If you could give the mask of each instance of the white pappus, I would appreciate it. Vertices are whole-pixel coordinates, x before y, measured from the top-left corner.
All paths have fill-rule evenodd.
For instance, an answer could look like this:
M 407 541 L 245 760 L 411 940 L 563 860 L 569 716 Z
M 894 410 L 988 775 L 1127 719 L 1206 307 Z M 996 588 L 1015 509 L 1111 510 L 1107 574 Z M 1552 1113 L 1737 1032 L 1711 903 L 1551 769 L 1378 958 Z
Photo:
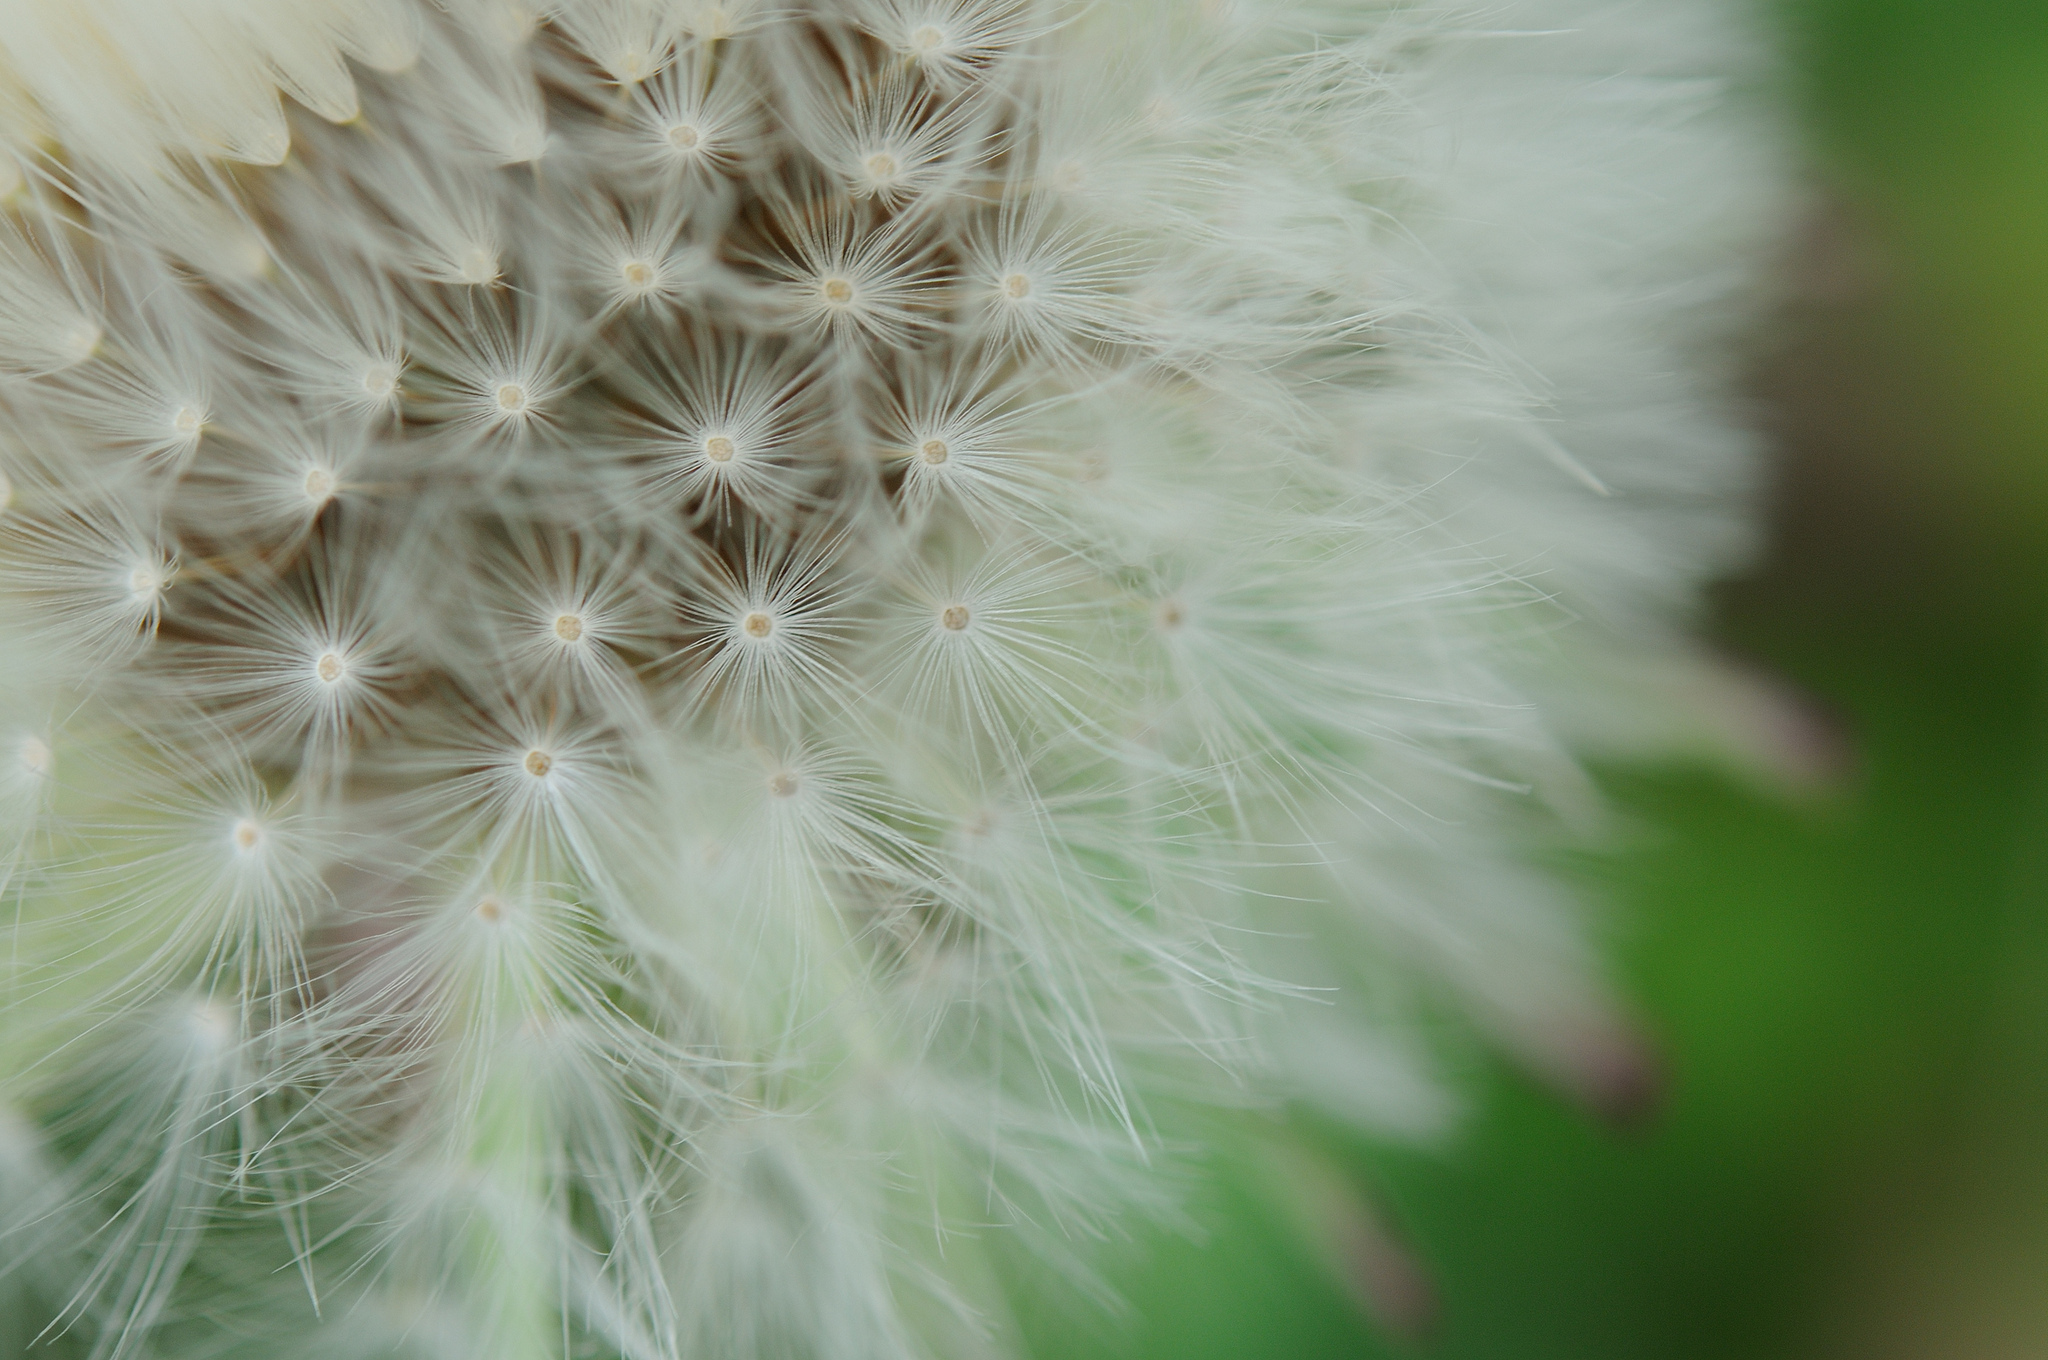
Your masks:
M 1605 703 L 1628 709 L 1633 741 L 1689 669 L 1688 602 L 1742 548 L 1749 442 L 1724 413 L 1727 368 L 1783 205 L 1765 59 L 1739 0 L 0 0 L 0 1046 L 0 1330 L 100 1359 L 250 1354 L 851 1360 L 1015 1354 L 998 1237 L 1091 1288 L 1090 1254 L 1121 1213 L 1173 1213 L 1162 1106 L 1317 1107 L 1388 1137 L 1428 1137 L 1451 1116 L 1420 1017 L 1451 1001 L 1540 1071 L 1596 1100 L 1612 1095 L 1627 1043 L 1580 912 L 1531 857 L 1598 824 L 1598 801 L 1572 754 Z

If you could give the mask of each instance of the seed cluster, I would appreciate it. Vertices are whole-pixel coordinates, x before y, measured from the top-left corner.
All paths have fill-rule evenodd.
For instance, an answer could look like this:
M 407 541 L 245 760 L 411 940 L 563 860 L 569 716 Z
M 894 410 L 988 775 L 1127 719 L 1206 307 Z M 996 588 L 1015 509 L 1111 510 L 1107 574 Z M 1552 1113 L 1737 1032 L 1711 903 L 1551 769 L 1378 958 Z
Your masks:
M 12 928 L 0 1089 L 46 1177 L 0 1211 L 47 1259 L 18 1275 L 22 1312 L 98 1333 L 101 1356 L 205 1346 L 206 1318 L 274 1339 L 325 1328 L 371 1349 L 460 1334 L 483 1352 L 749 1357 L 963 1354 L 1003 1331 L 984 1248 L 930 1225 L 1000 1223 L 1060 1261 L 1101 1213 L 1158 1203 L 1148 1102 L 1216 1091 L 1302 1095 L 1291 1052 L 1403 1075 L 1347 1115 L 1412 1132 L 1437 1118 L 1402 1013 L 1432 988 L 1461 996 L 1540 1064 L 1609 1021 L 1577 933 L 1519 852 L 1579 790 L 1526 685 L 1527 630 L 1577 587 L 1526 584 L 1529 543 L 1572 557 L 1577 514 L 1612 519 L 1588 560 L 1718 491 L 1728 450 L 1711 440 L 1646 477 L 1645 510 L 1559 509 L 1523 541 L 1438 494 L 1453 459 L 1533 503 L 1597 507 L 1632 455 L 1560 445 L 1523 371 L 1452 307 L 1417 224 L 1472 218 L 1400 153 L 1455 15 L 1314 0 L 801 0 L 775 5 L 576 0 L 539 17 L 497 0 L 302 7 L 334 70 L 272 55 L 261 69 L 299 101 L 275 126 L 221 114 L 182 142 L 113 157 L 100 130 L 26 156 L 0 234 L 0 867 Z

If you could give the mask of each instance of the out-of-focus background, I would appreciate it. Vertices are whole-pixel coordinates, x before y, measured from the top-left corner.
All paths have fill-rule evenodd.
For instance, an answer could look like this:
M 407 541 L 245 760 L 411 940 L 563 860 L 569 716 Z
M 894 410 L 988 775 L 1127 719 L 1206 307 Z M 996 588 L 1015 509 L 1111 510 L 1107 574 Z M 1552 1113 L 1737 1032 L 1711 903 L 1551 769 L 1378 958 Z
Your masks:
M 1778 451 L 1767 554 L 1717 593 L 1710 627 L 1725 649 L 1789 679 L 1832 711 L 1855 744 L 1857 769 L 1832 792 L 1781 800 L 1704 770 L 1602 772 L 1636 829 L 1628 849 L 1578 868 L 1620 920 L 1620 970 L 1665 1054 L 1670 1082 L 1662 1110 L 1633 1133 L 1608 1130 L 1503 1064 L 1478 1072 L 1474 1117 L 1451 1150 L 1423 1156 L 1353 1148 L 1336 1163 L 1434 1279 L 1435 1321 L 1418 1337 L 1364 1321 L 1337 1279 L 1272 1213 L 1257 1155 L 1224 1159 L 1194 1195 L 1207 1242 L 1150 1232 L 1113 1254 L 1129 1316 L 1109 1322 L 1050 1309 L 1024 1323 L 1043 1360 L 1426 1356 L 1455 1360 L 2029 1360 L 2048 1357 L 2048 508 L 2048 0 L 1781 0 L 1814 200 L 1802 238 L 1787 251 L 1792 299 L 1760 346 L 1752 390 Z M 1368 1252 L 1350 1260 L 1411 1331 L 1426 1312 L 1410 1284 Z

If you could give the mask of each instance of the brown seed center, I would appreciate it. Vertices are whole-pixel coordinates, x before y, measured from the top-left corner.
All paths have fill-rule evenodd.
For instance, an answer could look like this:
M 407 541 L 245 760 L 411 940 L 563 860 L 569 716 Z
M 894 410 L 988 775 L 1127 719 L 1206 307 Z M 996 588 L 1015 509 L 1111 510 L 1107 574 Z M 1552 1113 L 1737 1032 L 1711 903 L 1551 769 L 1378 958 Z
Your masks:
M 962 605 L 952 605 L 942 610 L 941 621 L 946 629 L 957 632 L 966 629 L 972 617 L 968 608 Z

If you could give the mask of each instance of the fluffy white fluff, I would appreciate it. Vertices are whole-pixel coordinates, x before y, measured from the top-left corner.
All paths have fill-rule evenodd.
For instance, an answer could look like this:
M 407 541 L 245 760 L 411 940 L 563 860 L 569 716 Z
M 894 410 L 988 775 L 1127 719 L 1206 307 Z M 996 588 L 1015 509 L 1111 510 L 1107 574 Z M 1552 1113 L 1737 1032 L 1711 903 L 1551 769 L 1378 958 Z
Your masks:
M 1394 1136 L 1427 1135 L 1447 1116 L 1411 1016 L 1449 995 L 1536 1066 L 1597 1098 L 1614 1076 L 1617 1026 L 1572 906 L 1524 858 L 1597 812 L 1552 716 L 1596 712 L 1675 657 L 1689 592 L 1740 546 L 1746 440 L 1717 415 L 1723 341 L 1776 210 L 1749 35 L 1721 0 L 787 0 L 576 0 L 532 12 L 508 0 L 3 0 L 0 10 L 0 874 L 9 931 L 0 1066 L 0 1253 L 10 1312 L 94 1355 L 275 1353 L 830 1358 L 1002 1354 L 1016 1341 L 987 1237 L 1006 1231 L 1079 1280 L 1103 1221 L 1168 1204 L 1148 1110 L 1162 1100 L 1317 1104 Z

